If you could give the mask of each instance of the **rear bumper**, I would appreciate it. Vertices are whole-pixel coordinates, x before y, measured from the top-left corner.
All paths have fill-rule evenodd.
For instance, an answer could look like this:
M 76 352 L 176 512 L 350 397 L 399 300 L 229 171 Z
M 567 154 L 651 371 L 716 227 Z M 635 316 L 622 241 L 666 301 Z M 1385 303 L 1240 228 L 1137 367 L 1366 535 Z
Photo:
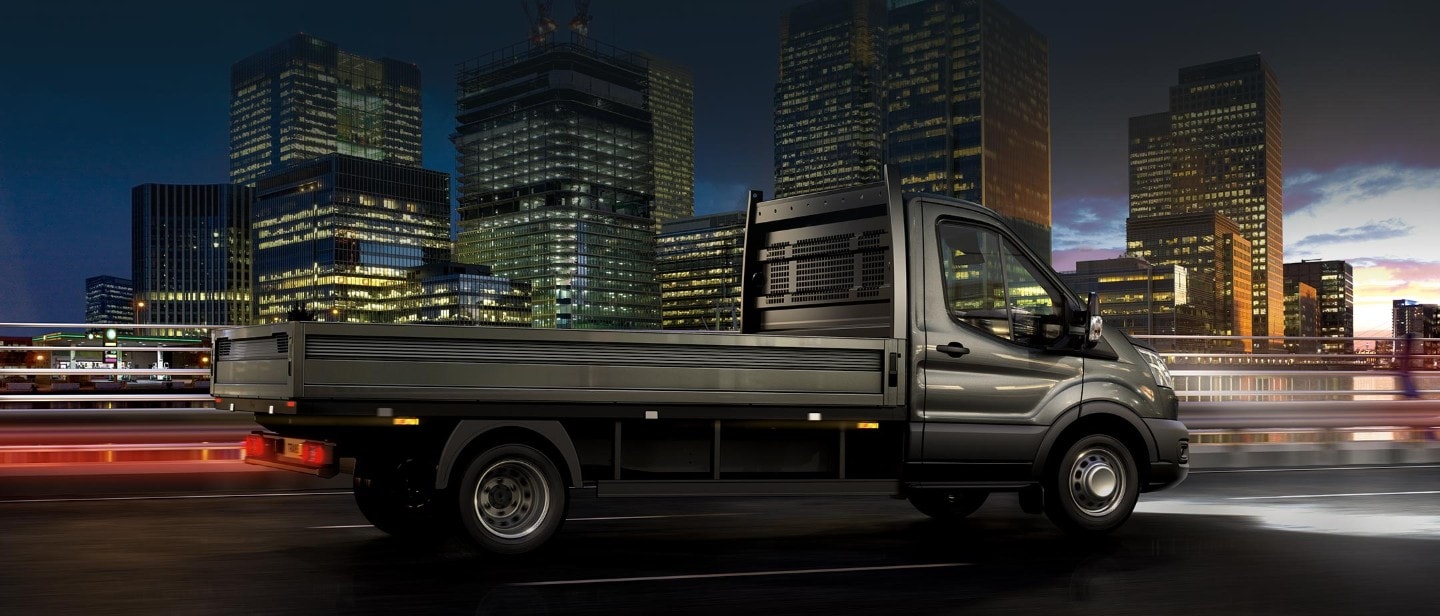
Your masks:
M 335 445 L 329 442 L 298 439 L 289 439 L 273 434 L 256 431 L 246 437 L 244 452 L 244 463 L 314 475 L 324 478 L 334 477 L 340 469 L 335 454 Z
M 1143 491 L 1149 492 L 1170 488 L 1182 482 L 1189 474 L 1188 445 L 1188 430 L 1182 422 L 1173 420 L 1153 419 L 1146 419 L 1145 422 L 1155 440 L 1158 455 L 1156 460 L 1150 462 L 1150 473 Z

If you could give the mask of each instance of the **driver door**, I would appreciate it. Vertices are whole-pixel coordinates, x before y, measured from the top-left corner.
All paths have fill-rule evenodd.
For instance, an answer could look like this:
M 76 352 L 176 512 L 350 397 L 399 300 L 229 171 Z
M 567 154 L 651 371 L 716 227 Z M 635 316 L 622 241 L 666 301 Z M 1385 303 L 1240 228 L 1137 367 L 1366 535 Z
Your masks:
M 1028 467 L 1045 431 L 1058 415 L 1079 402 L 1084 359 L 1076 355 L 1051 349 L 1067 334 L 1065 320 L 1067 296 L 1039 264 L 1000 229 L 965 219 L 946 216 L 945 206 L 927 204 L 925 283 L 924 347 L 920 369 L 923 375 L 923 459 L 928 463 L 980 463 L 1004 476 Z

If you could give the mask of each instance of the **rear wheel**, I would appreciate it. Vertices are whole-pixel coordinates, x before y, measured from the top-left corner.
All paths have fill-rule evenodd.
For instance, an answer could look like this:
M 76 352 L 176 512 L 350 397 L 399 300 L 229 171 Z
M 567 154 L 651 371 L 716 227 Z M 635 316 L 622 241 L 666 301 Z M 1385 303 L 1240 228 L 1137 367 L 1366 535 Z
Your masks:
M 1105 533 L 1116 529 L 1130 517 L 1138 500 L 1139 480 L 1136 464 L 1130 450 L 1117 439 L 1105 434 L 1093 434 L 1082 437 L 1069 446 L 1048 473 L 1045 489 L 1044 504 L 1047 516 L 1058 526 L 1070 532 L 1085 533 Z
M 970 490 L 917 490 L 909 493 L 908 498 L 916 509 L 927 516 L 940 520 L 957 520 L 965 518 L 979 509 L 987 500 L 989 493 L 984 491 Z
M 363 516 L 379 530 L 401 539 L 423 541 L 440 539 L 447 534 L 450 527 L 442 513 L 434 485 L 434 466 L 414 459 L 395 459 L 376 457 L 359 457 L 357 461 L 353 484 L 356 503 Z
M 471 539 L 485 550 L 503 554 L 519 554 L 539 548 L 560 528 L 567 508 L 567 492 L 558 469 L 546 454 L 528 445 L 502 445 L 485 451 L 472 459 L 462 477 L 458 490 L 461 523 Z

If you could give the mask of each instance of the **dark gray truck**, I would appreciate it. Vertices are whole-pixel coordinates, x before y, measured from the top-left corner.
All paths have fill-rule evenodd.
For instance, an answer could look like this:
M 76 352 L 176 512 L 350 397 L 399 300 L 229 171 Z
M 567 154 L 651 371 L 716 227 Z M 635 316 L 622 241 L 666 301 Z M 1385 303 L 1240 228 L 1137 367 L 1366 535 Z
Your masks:
M 744 248 L 742 328 L 737 332 L 654 332 L 292 322 L 227 329 L 215 333 L 212 389 L 219 409 L 252 413 L 263 428 L 246 439 L 246 462 L 329 476 L 351 472 L 359 509 L 379 530 L 419 540 L 455 533 L 492 552 L 519 553 L 541 546 L 559 529 L 571 498 L 644 496 L 877 495 L 907 498 L 925 515 L 955 520 L 975 511 L 992 491 L 1018 491 L 1023 510 L 1046 513 L 1060 528 L 1085 533 L 1111 531 L 1128 519 L 1141 492 L 1173 486 L 1186 477 L 1188 437 L 1166 367 L 1158 354 L 1101 325 L 1094 297 L 1083 303 L 990 210 L 968 202 L 928 195 L 903 195 L 891 184 L 752 203 Z

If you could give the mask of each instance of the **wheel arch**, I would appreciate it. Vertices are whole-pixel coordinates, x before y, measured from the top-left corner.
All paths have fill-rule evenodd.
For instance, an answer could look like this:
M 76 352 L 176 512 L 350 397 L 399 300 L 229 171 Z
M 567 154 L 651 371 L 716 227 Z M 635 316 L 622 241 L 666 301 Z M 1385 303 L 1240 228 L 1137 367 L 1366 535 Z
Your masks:
M 436 469 L 436 489 L 447 489 L 459 463 L 491 447 L 504 444 L 524 444 L 537 447 L 556 461 L 565 483 L 570 487 L 581 487 L 581 468 L 575 446 L 562 424 L 558 421 L 496 420 L 462 420 L 457 424 L 444 445 Z
M 1056 452 L 1088 434 L 1107 434 L 1120 440 L 1131 453 L 1143 482 L 1148 480 L 1150 473 L 1150 462 L 1155 459 L 1157 450 L 1149 431 L 1139 416 L 1125 406 L 1111 402 L 1099 401 L 1084 403 L 1063 413 L 1052 426 L 1043 439 L 1032 468 L 1032 476 L 1038 480 L 1048 471 Z

